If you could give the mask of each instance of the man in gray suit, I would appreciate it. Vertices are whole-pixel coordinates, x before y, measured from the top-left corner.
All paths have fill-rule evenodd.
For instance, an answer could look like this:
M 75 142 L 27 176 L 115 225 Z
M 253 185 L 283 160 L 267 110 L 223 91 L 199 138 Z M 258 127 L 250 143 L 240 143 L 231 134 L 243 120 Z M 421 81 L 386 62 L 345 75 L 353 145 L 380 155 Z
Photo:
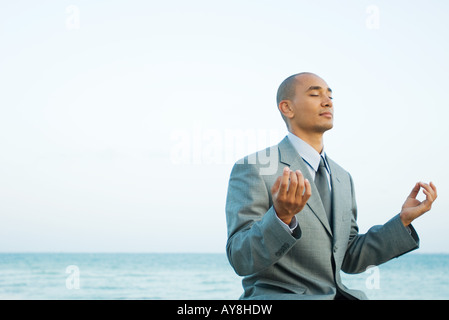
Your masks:
M 333 114 L 332 91 L 324 80 L 312 73 L 299 73 L 285 79 L 278 89 L 277 100 L 278 108 L 288 128 L 288 135 L 277 145 L 246 157 L 235 164 L 230 175 L 226 205 L 226 216 L 228 229 L 227 254 L 230 263 L 238 275 L 243 276 L 244 299 L 366 299 L 363 292 L 349 289 L 341 282 L 340 269 L 349 274 L 364 272 L 368 266 L 378 265 L 417 248 L 420 240 L 410 222 L 429 210 L 437 196 L 436 188 L 433 183 L 417 182 L 403 205 L 401 211 L 384 225 L 371 227 L 366 234 L 358 234 L 356 203 L 353 182 L 350 174 L 327 156 L 323 149 L 323 133 L 333 127 Z M 416 197 L 421 188 L 427 198 L 421 202 Z

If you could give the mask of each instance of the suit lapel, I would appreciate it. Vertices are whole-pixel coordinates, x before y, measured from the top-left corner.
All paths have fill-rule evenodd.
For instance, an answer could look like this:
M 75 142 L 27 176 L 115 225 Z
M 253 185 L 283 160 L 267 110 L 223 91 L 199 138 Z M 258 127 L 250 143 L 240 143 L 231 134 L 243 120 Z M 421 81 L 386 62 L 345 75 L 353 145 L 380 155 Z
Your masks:
M 348 201 L 350 193 L 350 190 L 347 189 L 348 185 L 345 184 L 347 173 L 342 169 L 331 159 L 327 157 L 328 162 L 331 172 L 332 194 L 333 223 L 334 239 L 334 243 L 341 229 L 343 221 L 343 216 L 345 212 L 349 210 L 350 206 Z
M 279 143 L 280 162 L 285 164 L 289 166 L 291 170 L 300 170 L 304 176 L 304 177 L 308 179 L 311 185 L 312 189 L 312 194 L 307 203 L 307 205 L 320 221 L 331 236 L 332 236 L 332 230 L 329 223 L 326 213 L 317 189 L 315 185 L 314 180 L 310 174 L 307 165 L 291 144 L 287 136 Z

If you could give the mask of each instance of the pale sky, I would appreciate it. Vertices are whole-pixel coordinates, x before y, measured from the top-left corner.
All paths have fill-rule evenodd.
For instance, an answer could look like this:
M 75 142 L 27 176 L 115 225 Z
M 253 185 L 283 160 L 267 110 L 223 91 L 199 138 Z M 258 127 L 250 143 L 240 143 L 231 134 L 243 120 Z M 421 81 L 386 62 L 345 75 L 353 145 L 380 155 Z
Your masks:
M 439 195 L 431 211 L 413 223 L 421 239 L 420 252 L 448 252 L 449 236 L 449 176 L 446 168 L 449 107 L 447 89 L 449 66 L 449 2 L 440 0 L 414 1 L 357 0 L 283 1 L 86 1 L 0 1 L 0 252 L 224 252 L 226 240 L 225 203 L 228 180 L 233 163 L 245 155 L 277 143 L 287 134 L 275 102 L 276 88 L 289 75 L 304 71 L 314 72 L 326 80 L 333 91 L 335 114 L 334 128 L 325 134 L 325 148 L 330 157 L 351 173 L 356 187 L 359 226 L 362 233 L 375 224 L 382 224 L 398 213 L 416 181 L 435 182 Z

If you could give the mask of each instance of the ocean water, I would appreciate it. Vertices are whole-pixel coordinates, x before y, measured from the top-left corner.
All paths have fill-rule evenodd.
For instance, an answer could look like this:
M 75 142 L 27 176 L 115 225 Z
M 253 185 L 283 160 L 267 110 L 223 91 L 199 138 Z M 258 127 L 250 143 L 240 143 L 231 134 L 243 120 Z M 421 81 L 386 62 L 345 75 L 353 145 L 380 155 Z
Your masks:
M 146 254 L 120 253 L 116 254 L 102 253 L 72 253 L 0 253 L 0 299 L 86 299 L 90 300 L 105 299 L 156 299 L 185 300 L 220 299 L 229 300 L 238 299 L 242 292 L 240 277 L 236 275 L 228 263 L 225 254 Z M 411 299 L 449 299 L 449 255 L 441 254 L 408 254 L 357 275 L 342 274 L 343 281 L 348 287 L 363 290 L 370 299 L 404 300 Z

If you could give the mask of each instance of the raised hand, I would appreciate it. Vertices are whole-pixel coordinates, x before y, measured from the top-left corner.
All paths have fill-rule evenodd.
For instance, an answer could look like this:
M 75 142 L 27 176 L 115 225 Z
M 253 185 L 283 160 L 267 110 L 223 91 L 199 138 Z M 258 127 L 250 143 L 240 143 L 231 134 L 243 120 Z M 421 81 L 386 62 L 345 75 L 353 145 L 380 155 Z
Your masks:
M 283 175 L 278 177 L 271 189 L 273 201 L 273 205 L 277 215 L 283 222 L 289 225 L 293 217 L 304 208 L 304 207 L 311 195 L 311 187 L 310 183 L 302 174 L 299 170 L 295 171 L 291 171 L 287 166 L 283 171 Z
M 431 209 L 433 203 L 437 197 L 437 191 L 435 185 L 431 182 L 428 184 L 421 182 L 417 182 L 414 187 L 404 203 L 401 210 L 400 217 L 404 225 L 404 226 L 408 226 L 412 221 Z M 422 187 L 423 192 L 426 196 L 426 199 L 422 201 L 417 200 L 416 197 Z

